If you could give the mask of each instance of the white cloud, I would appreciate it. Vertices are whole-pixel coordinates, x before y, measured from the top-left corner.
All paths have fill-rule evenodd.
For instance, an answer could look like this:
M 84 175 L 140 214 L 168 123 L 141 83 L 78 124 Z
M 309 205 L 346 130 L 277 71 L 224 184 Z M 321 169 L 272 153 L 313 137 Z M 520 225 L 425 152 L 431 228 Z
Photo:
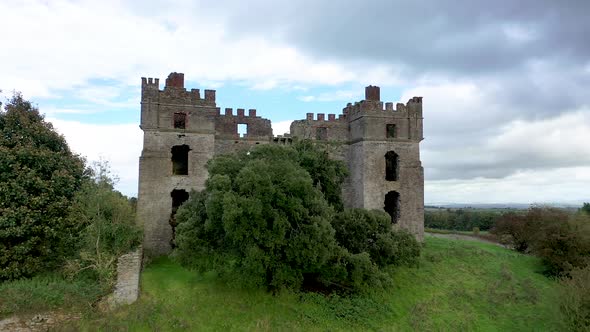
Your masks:
M 290 133 L 290 126 L 293 120 L 285 120 L 287 121 L 273 122 L 272 123 L 273 134 L 276 136 Z
M 112 168 L 113 173 L 119 177 L 119 182 L 116 188 L 125 194 L 136 196 L 137 192 L 139 156 L 140 156 L 142 147 L 142 133 L 137 124 L 98 125 L 86 124 L 75 121 L 66 121 L 53 118 L 46 119 L 52 122 L 57 131 L 65 136 L 70 147 L 73 151 L 86 157 L 90 162 L 102 159 L 108 160 Z
M 518 120 L 514 121 L 503 127 L 500 135 L 491 139 L 489 143 L 490 149 L 499 154 L 508 155 L 515 159 L 521 159 L 525 157 L 530 160 L 536 160 L 541 165 L 550 166 L 555 163 L 580 165 L 590 164 L 590 118 L 590 110 L 568 113 L 552 118 L 529 122 Z M 554 163 L 550 163 L 551 159 Z
M 590 195 L 587 189 L 587 185 L 590 181 L 590 167 L 576 167 L 572 168 L 562 168 L 551 170 L 532 170 L 522 171 L 502 179 L 494 179 L 478 178 L 467 181 L 457 180 L 425 181 L 425 201 L 432 204 L 437 203 L 522 203 L 526 204 L 535 203 L 548 203 L 567 202 L 577 204 L 586 201 L 590 201 Z
M 178 70 L 186 73 L 187 79 L 201 81 L 245 80 L 257 88 L 272 88 L 279 82 L 333 84 L 358 80 L 368 72 L 373 77 L 388 77 L 387 68 L 368 68 L 363 65 L 352 67 L 314 59 L 287 45 L 272 43 L 261 37 L 245 36 L 237 39 L 225 33 L 222 17 L 200 14 L 198 3 L 193 5 L 181 2 L 155 14 L 143 17 L 115 0 L 73 2 L 61 0 L 47 1 L 31 0 L 26 2 L 8 1 L 0 3 L 0 12 L 7 13 L 0 22 L 0 30 L 19 32 L 3 34 L 3 49 L 0 61 L 0 87 L 6 90 L 16 89 L 24 92 L 26 96 L 52 96 L 56 90 L 66 90 L 78 86 L 85 86 L 89 79 L 114 79 L 125 85 L 137 85 L 141 76 L 163 77 L 169 72 Z M 111 97 L 117 92 L 104 90 L 93 100 L 104 100 L 104 93 Z
M 318 101 L 320 102 L 341 101 L 345 101 L 349 102 L 354 100 L 358 100 L 362 95 L 360 89 L 354 90 L 339 90 L 328 92 L 322 93 L 316 96 L 310 95 L 302 96 L 297 99 L 306 102 L 314 102 Z

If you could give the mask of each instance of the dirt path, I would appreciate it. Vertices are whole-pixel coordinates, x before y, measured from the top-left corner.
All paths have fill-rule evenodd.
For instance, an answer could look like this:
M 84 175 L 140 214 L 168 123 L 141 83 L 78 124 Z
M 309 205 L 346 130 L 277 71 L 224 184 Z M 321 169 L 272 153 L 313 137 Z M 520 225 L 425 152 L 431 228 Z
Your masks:
M 506 248 L 506 246 L 497 242 L 485 239 L 479 237 L 461 234 L 447 234 L 435 233 L 425 232 L 425 235 L 433 237 L 449 239 L 458 240 L 474 241 L 478 242 L 491 244 L 498 245 L 498 246 Z

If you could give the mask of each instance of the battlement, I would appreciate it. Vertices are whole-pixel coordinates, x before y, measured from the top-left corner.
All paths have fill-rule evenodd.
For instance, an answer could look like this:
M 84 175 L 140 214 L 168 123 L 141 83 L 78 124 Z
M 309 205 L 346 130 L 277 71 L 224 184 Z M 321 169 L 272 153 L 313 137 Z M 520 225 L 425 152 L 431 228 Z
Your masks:
M 400 116 L 403 112 L 403 116 L 409 115 L 409 113 L 414 113 L 421 116 L 422 112 L 422 97 L 414 97 L 408 100 L 407 104 L 400 103 L 396 103 L 395 108 L 393 102 L 385 102 L 380 101 L 380 91 L 378 86 L 369 86 L 365 88 L 365 100 L 353 103 L 348 103 L 342 112 L 345 118 L 352 119 L 352 117 L 364 114 L 380 114 L 384 115 L 388 114 L 393 116 L 397 115 Z
M 394 108 L 394 102 L 385 102 L 380 101 L 380 87 L 370 85 L 365 88 L 365 99 L 354 103 L 349 103 L 343 108 L 342 113 L 338 115 L 334 114 L 328 114 L 327 120 L 324 113 L 319 113 L 315 116 L 314 113 L 306 113 L 306 117 L 305 121 L 314 123 L 327 122 L 336 122 L 346 120 L 351 121 L 363 115 L 390 115 L 393 117 L 401 117 L 414 116 L 421 117 L 422 113 L 422 97 L 414 97 L 408 100 L 407 104 L 401 103 L 396 103 Z
M 235 117 L 242 118 L 246 117 L 255 118 L 260 118 L 256 113 L 256 109 L 250 109 L 249 108 L 247 116 L 245 113 L 245 109 L 241 108 L 238 108 Z M 218 115 L 229 117 L 235 116 L 233 114 L 233 108 L 225 108 L 224 110 L 224 114 L 220 114 L 218 111 Z
M 171 72 L 165 80 L 165 85 L 163 90 L 160 90 L 159 83 L 159 78 L 148 78 L 142 77 L 142 100 L 147 102 L 147 99 L 154 100 L 158 100 L 163 103 L 180 104 L 198 106 L 215 106 L 216 100 L 216 91 L 208 89 L 204 90 L 204 99 L 201 95 L 200 89 L 191 89 L 189 92 L 184 86 L 184 73 Z
M 341 113 L 337 119 L 336 114 L 328 114 L 328 117 L 326 121 L 325 114 L 323 113 L 318 113 L 317 116 L 316 120 L 314 120 L 314 113 L 306 113 L 306 120 L 309 121 L 331 122 L 335 122 L 340 120 L 344 117 Z
M 158 90 L 159 90 L 159 78 L 155 78 L 155 79 L 150 77 L 150 78 L 143 77 L 141 78 L 142 82 L 142 89 L 147 88 L 154 88 Z

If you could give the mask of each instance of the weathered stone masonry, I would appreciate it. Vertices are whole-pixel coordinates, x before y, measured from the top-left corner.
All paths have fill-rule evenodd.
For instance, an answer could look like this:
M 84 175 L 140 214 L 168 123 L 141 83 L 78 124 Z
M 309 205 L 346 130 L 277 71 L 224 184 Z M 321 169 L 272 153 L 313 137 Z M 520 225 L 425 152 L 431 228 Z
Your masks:
M 380 87 L 370 86 L 366 88 L 364 100 L 346 106 L 340 115 L 330 114 L 316 114 L 308 113 L 306 119 L 292 122 L 290 135 L 274 137 L 270 120 L 259 117 L 254 109 L 224 109 L 217 107 L 214 90 L 205 90 L 203 98 L 198 88 L 187 91 L 184 87 L 184 75 L 180 73 L 171 73 L 166 80 L 165 88 L 160 91 L 158 79 L 142 78 L 141 113 L 141 129 L 145 132 L 139 170 L 138 219 L 144 226 L 144 249 L 151 254 L 162 254 L 170 251 L 175 223 L 174 214 L 178 206 L 187 198 L 191 189 L 202 190 L 208 175 L 205 166 L 207 161 L 216 155 L 249 148 L 258 144 L 288 144 L 292 139 L 303 138 L 329 143 L 334 147 L 332 157 L 343 160 L 347 163 L 350 174 L 344 185 L 343 198 L 346 206 L 373 209 L 385 209 L 392 217 L 392 222 L 412 232 L 421 240 L 423 236 L 423 169 L 420 161 L 419 144 L 422 139 L 422 97 L 414 97 L 406 104 L 398 103 L 394 109 L 393 104 L 380 101 Z M 243 135 L 238 134 L 238 125 L 246 126 L 247 132 Z

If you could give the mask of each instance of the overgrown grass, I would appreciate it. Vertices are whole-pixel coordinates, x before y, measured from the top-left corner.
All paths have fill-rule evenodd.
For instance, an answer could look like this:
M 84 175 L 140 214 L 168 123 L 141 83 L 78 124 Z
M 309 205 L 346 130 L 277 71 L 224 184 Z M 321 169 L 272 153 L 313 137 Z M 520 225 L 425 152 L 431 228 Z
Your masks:
M 44 275 L 28 279 L 24 279 L 0 283 L 0 318 L 4 318 L 8 316 L 16 314 L 41 313 L 55 309 L 66 310 L 82 311 L 91 309 L 91 304 L 99 299 L 106 291 L 94 281 L 88 279 L 66 280 L 60 276 L 56 275 Z
M 547 331 L 560 330 L 558 308 L 554 305 L 558 284 L 539 273 L 543 267 L 537 258 L 523 255 L 492 245 L 433 238 L 427 238 L 419 268 L 398 268 L 392 273 L 396 285 L 384 291 L 347 297 L 288 292 L 274 296 L 260 290 L 237 289 L 220 284 L 213 274 L 199 274 L 185 269 L 167 258 L 157 260 L 147 267 L 142 276 L 143 294 L 137 303 L 104 316 L 85 317 L 75 329 L 90 330 L 193 330 L 206 331 L 229 330 L 326 330 L 451 331 L 455 330 L 512 331 Z

